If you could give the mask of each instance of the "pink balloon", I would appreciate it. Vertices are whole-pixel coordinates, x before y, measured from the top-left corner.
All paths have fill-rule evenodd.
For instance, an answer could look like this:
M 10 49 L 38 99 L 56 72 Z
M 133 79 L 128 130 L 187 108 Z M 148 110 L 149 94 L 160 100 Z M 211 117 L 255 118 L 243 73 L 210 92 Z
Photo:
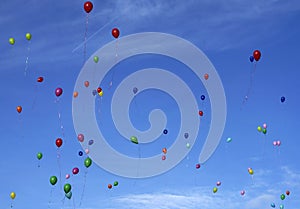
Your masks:
M 77 141 L 83 142 L 84 140 L 84 135 L 82 134 L 78 134 L 77 139 L 79 140 Z
M 273 145 L 276 146 L 277 145 L 277 141 L 273 141 Z
M 277 146 L 280 146 L 281 145 L 281 141 L 279 139 L 277 142 Z
M 68 179 L 70 178 L 70 174 L 66 174 L 65 178 Z
M 239 193 L 243 196 L 245 193 L 245 191 L 243 190 Z
M 164 154 L 162 157 L 162 160 L 166 160 L 166 156 Z
M 72 173 L 75 175 L 79 173 L 79 170 L 76 166 L 74 169 L 73 167 Z
M 56 88 L 55 93 L 55 94 L 57 97 L 61 96 L 63 92 L 62 88 Z
M 219 181 L 215 184 L 218 186 L 222 185 L 221 184 L 221 182 Z
M 196 164 L 196 169 L 199 169 L 201 167 L 200 164 Z
M 267 124 L 265 122 L 263 125 L 264 130 L 265 129 L 267 128 Z
M 85 153 L 88 154 L 89 154 L 89 149 L 85 149 Z

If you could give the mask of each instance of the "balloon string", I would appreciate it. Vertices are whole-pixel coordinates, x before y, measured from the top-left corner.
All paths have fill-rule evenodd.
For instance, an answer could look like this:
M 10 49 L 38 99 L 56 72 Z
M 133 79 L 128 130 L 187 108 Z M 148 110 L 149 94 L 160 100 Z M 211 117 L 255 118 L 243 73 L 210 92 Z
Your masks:
M 27 49 L 27 56 L 25 61 L 25 65 L 24 76 L 28 75 L 27 74 L 28 65 L 29 61 L 30 46 L 30 41 L 29 41 Z
M 116 40 L 115 49 L 115 66 L 117 64 L 118 60 L 118 52 L 117 54 L 118 50 L 118 39 Z M 115 69 L 113 69 L 112 74 L 112 78 L 110 83 L 109 84 L 109 89 L 112 87 L 114 79 Z
M 256 69 L 256 64 L 255 62 L 253 69 L 251 70 L 250 83 L 250 84 L 247 90 L 246 96 L 245 96 L 242 104 L 244 105 L 248 100 L 249 98 L 249 96 L 252 90 L 253 82 Z
M 82 193 L 81 195 L 79 207 L 81 206 L 84 195 L 84 193 L 86 185 L 86 180 L 87 172 L 87 168 L 86 168 L 84 177 L 84 181 Z
M 83 65 L 85 63 L 86 59 L 86 52 L 87 38 L 88 25 L 88 21 L 89 13 L 87 13 L 86 18 L 85 30 L 84 39 L 84 58 Z
M 62 175 L 61 170 L 60 157 L 61 157 L 60 153 L 60 149 L 58 147 L 57 149 L 57 162 L 59 170 L 59 175 L 60 183 L 60 187 L 62 190 Z
M 51 188 L 50 193 L 50 195 L 48 203 L 48 209 L 50 209 L 50 206 L 52 202 L 52 198 L 53 188 Z

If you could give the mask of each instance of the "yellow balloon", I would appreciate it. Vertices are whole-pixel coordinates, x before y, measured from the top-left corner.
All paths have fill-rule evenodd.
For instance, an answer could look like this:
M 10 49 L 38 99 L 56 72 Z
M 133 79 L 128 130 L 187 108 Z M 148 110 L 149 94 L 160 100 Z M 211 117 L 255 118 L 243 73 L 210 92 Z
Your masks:
M 102 97 L 103 95 L 103 91 L 101 91 L 97 94 Z
M 257 129 L 260 133 L 262 131 L 262 127 L 260 126 L 258 126 Z
M 253 175 L 254 173 L 255 172 L 251 169 L 248 170 L 250 171 L 248 171 L 250 175 Z
M 11 199 L 15 199 L 16 195 L 15 192 L 11 192 L 10 195 Z
M 216 193 L 218 190 L 218 188 L 214 187 L 213 189 L 213 193 Z

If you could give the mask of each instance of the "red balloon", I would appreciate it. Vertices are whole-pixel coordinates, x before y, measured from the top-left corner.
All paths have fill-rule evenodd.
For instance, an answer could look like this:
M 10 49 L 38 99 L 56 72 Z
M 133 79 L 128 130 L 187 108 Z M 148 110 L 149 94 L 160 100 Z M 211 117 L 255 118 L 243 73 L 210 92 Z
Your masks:
M 200 110 L 199 113 L 200 116 L 203 116 L 203 111 Z
M 255 50 L 253 53 L 253 56 L 256 61 L 258 61 L 259 60 L 261 56 L 261 52 L 259 50 Z
M 61 96 L 63 92 L 62 88 L 56 88 L 55 93 L 55 94 L 57 97 Z
M 112 185 L 110 184 L 108 184 L 108 189 L 111 189 L 112 187 Z
M 93 6 L 92 2 L 88 1 L 84 3 L 84 11 L 85 9 L 86 13 L 90 13 L 92 11 L 93 7 Z
M 286 192 L 286 195 L 290 195 L 290 191 L 288 189 Z
M 44 78 L 42 77 L 38 77 L 37 82 L 43 82 Z
M 114 38 L 118 38 L 120 33 L 118 28 L 113 28 L 112 30 L 112 34 Z
M 97 89 L 98 94 L 99 93 L 103 90 L 99 87 Z
M 63 142 L 61 138 L 57 138 L 56 141 L 56 145 L 57 147 L 61 147 Z
M 76 166 L 74 169 L 73 167 L 72 173 L 75 175 L 79 173 L 79 170 Z

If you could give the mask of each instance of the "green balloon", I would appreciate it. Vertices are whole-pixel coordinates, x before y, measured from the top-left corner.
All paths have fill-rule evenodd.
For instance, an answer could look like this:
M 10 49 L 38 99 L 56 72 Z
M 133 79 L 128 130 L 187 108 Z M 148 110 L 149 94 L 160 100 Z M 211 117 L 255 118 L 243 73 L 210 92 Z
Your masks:
M 138 144 L 138 140 L 137 137 L 133 136 L 132 135 L 130 139 L 132 143 Z
M 53 186 L 54 185 L 57 183 L 57 177 L 55 176 L 51 176 L 50 178 L 50 182 Z
M 13 38 L 9 38 L 9 43 L 12 45 L 16 44 L 15 43 L 15 39 Z
M 26 33 L 26 38 L 27 40 L 31 40 L 31 34 L 30 33 Z
M 99 59 L 99 57 L 97 56 L 94 57 L 94 62 L 97 63 L 98 63 Z
M 283 194 L 282 193 L 280 197 L 282 201 L 283 200 L 285 199 L 285 195 Z
M 265 134 L 268 132 L 266 131 L 268 130 L 264 129 L 261 131 Z
M 118 181 L 115 181 L 114 184 L 114 186 L 118 186 Z
M 40 152 L 37 153 L 37 158 L 40 160 L 43 156 L 44 155 Z
M 84 162 L 84 164 L 87 168 L 91 166 L 92 162 L 92 160 L 88 157 L 87 157 Z
M 66 194 L 70 192 L 71 190 L 71 185 L 68 183 L 64 185 L 64 191 Z

